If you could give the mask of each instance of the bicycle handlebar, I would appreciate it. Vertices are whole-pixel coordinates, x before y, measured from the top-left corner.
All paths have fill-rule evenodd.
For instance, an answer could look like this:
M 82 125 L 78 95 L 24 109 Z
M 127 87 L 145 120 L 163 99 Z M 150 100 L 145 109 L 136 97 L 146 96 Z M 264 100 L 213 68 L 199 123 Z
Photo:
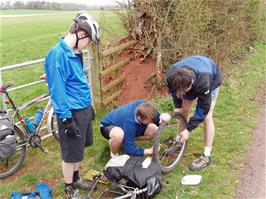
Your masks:
M 44 74 L 40 76 L 41 81 L 42 80 L 45 80 L 46 82 L 46 74 Z
M 5 93 L 7 88 L 8 88 L 14 85 L 14 83 L 10 82 L 9 83 L 2 85 L 0 89 L 0 92 Z

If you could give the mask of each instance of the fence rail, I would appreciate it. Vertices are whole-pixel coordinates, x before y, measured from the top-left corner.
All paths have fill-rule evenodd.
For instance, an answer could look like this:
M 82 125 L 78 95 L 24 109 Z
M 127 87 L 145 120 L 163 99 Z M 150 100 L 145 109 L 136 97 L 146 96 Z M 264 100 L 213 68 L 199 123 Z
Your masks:
M 29 61 L 17 64 L 0 67 L 0 86 L 2 86 L 4 84 L 3 79 L 3 72 L 5 71 L 9 71 L 23 68 L 28 67 L 34 65 L 41 64 L 44 62 L 44 58 L 42 59 L 35 60 L 33 61 Z M 25 84 L 20 85 L 8 89 L 8 92 L 10 92 L 33 86 L 39 84 L 45 83 L 45 80 L 38 80 L 36 81 L 28 82 Z M 7 108 L 5 102 L 5 98 L 4 94 L 1 94 L 2 104 L 2 108 L 3 110 L 7 110 Z M 89 59 L 88 52 L 89 51 L 85 51 L 82 53 L 86 54 L 86 56 L 85 58 Z M 91 74 L 87 71 L 89 71 L 89 65 L 86 68 L 85 66 L 85 70 L 87 74 Z M 90 78 L 89 76 L 88 79 Z M 89 61 L 87 62 L 89 63 Z
M 91 91 L 92 103 L 97 107 L 105 106 L 114 101 L 121 93 L 119 85 L 123 82 L 125 78 L 120 76 L 119 69 L 130 62 L 130 58 L 126 58 L 122 60 L 119 60 L 119 53 L 124 50 L 136 44 L 136 41 L 131 41 L 108 49 L 103 51 L 99 51 L 99 47 L 93 44 L 89 51 L 84 51 L 83 54 L 85 54 L 84 59 L 86 56 L 87 64 L 84 68 L 87 75 L 88 81 L 92 88 Z M 4 71 L 9 71 L 43 63 L 45 59 L 37 59 L 39 60 L 29 61 L 23 63 L 6 66 L 0 68 L 0 87 L 4 84 L 2 77 Z M 8 89 L 9 92 L 33 86 L 34 85 L 41 84 L 45 82 L 44 80 L 37 80 L 39 81 L 34 81 Z M 113 75 L 114 77 L 112 81 L 107 83 L 103 81 L 106 76 Z M 5 98 L 3 94 L 1 94 L 2 104 L 2 109 L 6 110 Z M 110 63 L 107 68 L 104 68 L 103 63 L 103 59 Z

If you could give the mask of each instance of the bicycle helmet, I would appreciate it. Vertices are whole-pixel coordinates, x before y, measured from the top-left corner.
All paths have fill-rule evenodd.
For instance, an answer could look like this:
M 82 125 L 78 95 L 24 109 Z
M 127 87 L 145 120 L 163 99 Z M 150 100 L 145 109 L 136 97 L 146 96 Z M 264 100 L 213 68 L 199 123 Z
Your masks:
M 96 22 L 94 18 L 89 15 L 84 11 L 79 11 L 75 17 L 74 17 L 73 21 L 79 25 L 79 27 L 86 31 L 88 33 L 89 37 L 94 43 L 98 44 L 99 42 L 99 36 L 100 38 L 99 31 L 99 26 L 97 22 Z

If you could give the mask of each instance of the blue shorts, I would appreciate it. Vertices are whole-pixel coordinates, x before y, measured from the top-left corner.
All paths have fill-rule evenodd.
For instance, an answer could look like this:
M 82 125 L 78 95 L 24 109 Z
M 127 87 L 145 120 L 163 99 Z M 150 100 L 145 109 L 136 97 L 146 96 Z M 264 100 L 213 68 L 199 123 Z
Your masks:
M 217 99 L 219 93 L 220 87 L 217 87 L 217 88 L 211 91 L 211 95 L 212 103 L 215 103 Z

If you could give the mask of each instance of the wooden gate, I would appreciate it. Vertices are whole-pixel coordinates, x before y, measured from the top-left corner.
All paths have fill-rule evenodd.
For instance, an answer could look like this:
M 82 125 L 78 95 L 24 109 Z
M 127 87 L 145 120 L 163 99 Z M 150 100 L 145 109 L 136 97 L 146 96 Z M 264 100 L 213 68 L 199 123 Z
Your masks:
M 127 58 L 120 60 L 118 56 L 121 51 L 136 44 L 136 41 L 131 41 L 109 49 L 99 52 L 98 46 L 92 46 L 90 49 L 91 57 L 92 55 L 91 65 L 92 83 L 94 100 L 94 104 L 96 108 L 107 105 L 114 101 L 122 92 L 120 84 L 124 81 L 124 77 L 120 76 L 119 69 L 123 66 L 129 63 L 130 59 L 131 58 Z

